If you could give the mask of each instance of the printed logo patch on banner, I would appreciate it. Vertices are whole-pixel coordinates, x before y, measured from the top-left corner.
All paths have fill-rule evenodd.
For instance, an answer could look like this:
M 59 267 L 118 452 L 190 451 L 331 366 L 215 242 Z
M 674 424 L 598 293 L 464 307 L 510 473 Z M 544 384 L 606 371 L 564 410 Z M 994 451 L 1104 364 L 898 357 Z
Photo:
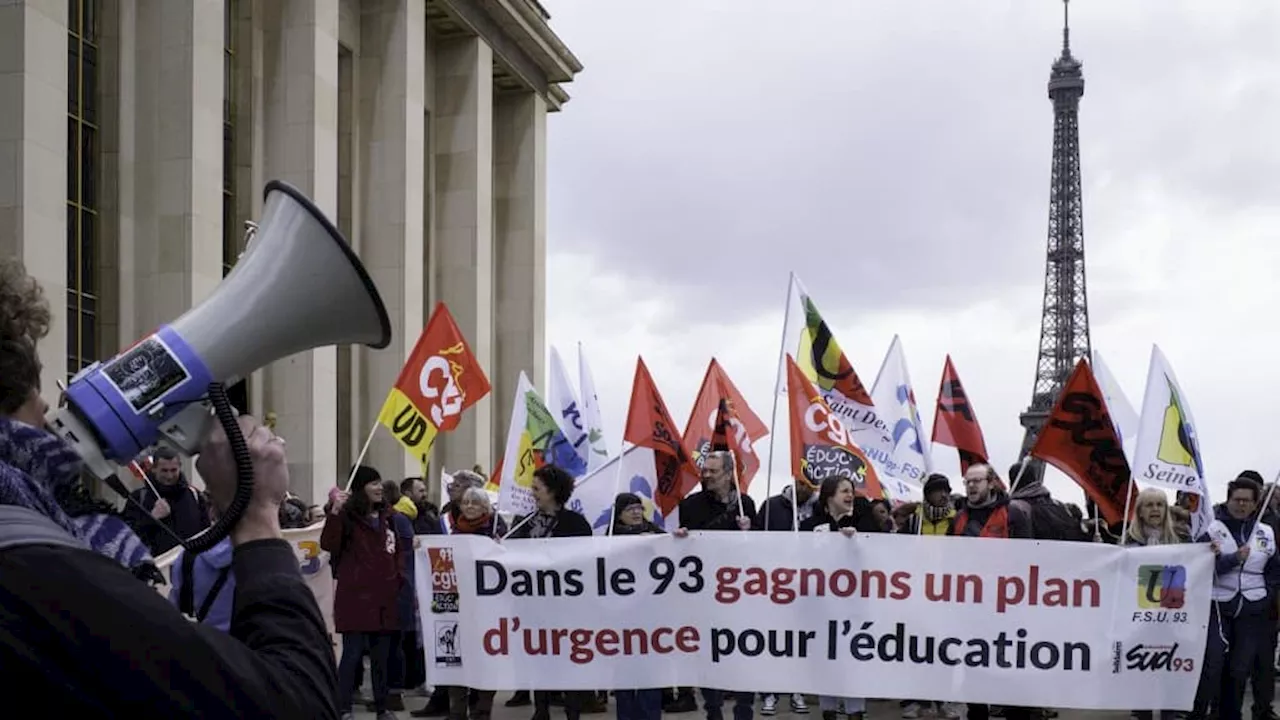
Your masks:
M 1137 574 L 1137 604 L 1141 608 L 1180 609 L 1185 603 L 1187 572 L 1183 565 L 1140 565 Z
M 453 557 L 453 549 L 444 547 L 433 547 L 428 549 L 428 556 L 430 561 L 432 590 L 431 611 L 435 613 L 455 613 L 459 611 L 459 600 L 456 570 Z
M 460 653 L 457 621 L 451 621 L 437 620 L 435 624 L 435 664 L 437 668 L 458 667 L 462 666 L 462 659 Z

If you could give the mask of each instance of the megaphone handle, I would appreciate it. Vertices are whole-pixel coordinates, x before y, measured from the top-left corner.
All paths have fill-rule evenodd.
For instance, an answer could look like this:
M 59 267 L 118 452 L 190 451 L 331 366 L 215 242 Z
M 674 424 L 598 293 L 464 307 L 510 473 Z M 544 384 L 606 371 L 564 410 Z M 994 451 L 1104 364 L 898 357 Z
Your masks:
M 252 499 L 254 479 L 252 458 L 245 437 L 240 429 L 236 412 L 227 397 L 225 386 L 221 383 L 214 383 L 209 386 L 208 397 L 218 420 L 226 433 L 235 464 L 237 474 L 235 491 L 231 501 L 212 526 L 203 532 L 185 541 L 183 545 L 189 553 L 199 554 L 213 547 L 226 538 L 239 521 Z M 203 409 L 203 404 L 194 406 Z

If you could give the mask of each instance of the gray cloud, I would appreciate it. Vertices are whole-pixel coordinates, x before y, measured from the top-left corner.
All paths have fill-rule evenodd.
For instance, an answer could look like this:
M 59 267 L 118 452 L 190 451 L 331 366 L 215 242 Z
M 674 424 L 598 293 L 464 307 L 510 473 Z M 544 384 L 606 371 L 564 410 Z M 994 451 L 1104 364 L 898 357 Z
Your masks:
M 803 3 L 546 0 L 556 29 L 587 65 L 563 114 L 551 119 L 550 248 L 589 253 L 670 297 L 709 308 L 727 323 L 780 303 L 787 270 L 799 270 L 824 307 L 930 307 L 1004 297 L 1035 315 L 1041 294 L 1052 120 L 1044 82 L 1060 44 L 1060 12 L 1056 3 L 923 2 Z M 1104 268 L 1091 280 L 1096 316 L 1115 312 L 1126 291 L 1109 287 L 1107 239 L 1125 233 L 1141 192 L 1151 213 L 1166 203 L 1259 204 L 1277 196 L 1276 147 L 1246 145 L 1280 110 L 1279 6 L 1269 3 L 1142 2 L 1109 3 L 1093 0 L 1073 4 L 1073 51 L 1085 63 L 1086 89 L 1081 118 L 1090 265 Z

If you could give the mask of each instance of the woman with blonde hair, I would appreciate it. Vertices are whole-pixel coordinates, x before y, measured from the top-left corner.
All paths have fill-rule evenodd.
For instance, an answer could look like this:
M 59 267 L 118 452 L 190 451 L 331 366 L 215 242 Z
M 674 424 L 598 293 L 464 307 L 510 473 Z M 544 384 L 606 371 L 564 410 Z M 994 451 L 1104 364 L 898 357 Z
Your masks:
M 1162 490 L 1155 488 L 1148 488 L 1139 493 L 1134 503 L 1134 515 L 1122 540 L 1122 544 L 1128 546 L 1149 546 L 1179 544 L 1187 540 L 1178 534 L 1170 508 L 1167 494 Z M 1137 710 L 1132 714 L 1139 720 L 1152 720 L 1153 710 Z M 1177 713 L 1170 710 L 1158 710 L 1158 720 L 1173 720 Z
M 1123 545 L 1140 546 L 1178 544 L 1187 540 L 1178 534 L 1169 505 L 1167 494 L 1162 490 L 1155 488 L 1148 488 L 1139 493 L 1135 502 L 1135 512 L 1123 541 Z

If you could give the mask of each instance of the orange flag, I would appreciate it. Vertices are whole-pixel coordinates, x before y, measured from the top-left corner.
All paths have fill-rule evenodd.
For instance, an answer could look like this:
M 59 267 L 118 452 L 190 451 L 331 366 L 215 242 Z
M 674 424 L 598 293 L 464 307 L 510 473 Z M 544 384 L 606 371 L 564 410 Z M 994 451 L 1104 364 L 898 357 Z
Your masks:
M 988 462 L 988 456 L 981 428 L 949 355 L 947 355 L 937 401 L 932 438 L 933 442 L 956 448 L 959 454 L 962 474 L 972 464 Z
M 753 448 L 753 443 L 768 435 L 768 428 L 747 404 L 741 393 L 714 358 L 709 365 L 683 435 L 684 444 L 692 453 L 695 463 L 700 465 L 702 457 L 714 450 L 732 450 L 734 454 L 740 491 L 746 492 L 761 463 Z M 682 498 L 697 486 L 699 479 L 696 472 L 687 472 L 682 476 L 679 486 Z
M 834 415 L 822 396 L 788 353 L 787 363 L 792 455 L 792 473 L 794 478 L 817 488 L 825 478 L 845 475 L 853 479 L 858 493 L 872 499 L 886 497 L 877 474 L 869 459 L 853 441 L 847 429 L 838 417 Z
M 1087 361 L 1082 357 L 1067 382 L 1029 454 L 1053 465 L 1073 479 L 1097 506 L 1099 511 L 1109 524 L 1121 523 L 1128 494 L 1131 508 L 1138 492 L 1131 482 L 1131 471 L 1107 408 L 1104 397 Z
M 654 501 L 663 517 L 669 517 L 687 493 L 680 490 L 682 475 L 691 471 L 696 477 L 697 471 L 693 465 L 691 456 L 677 432 L 668 410 L 642 358 L 638 358 L 624 436 L 624 441 L 653 450 L 657 483 Z
M 418 456 L 425 465 L 436 435 L 455 429 L 460 421 L 462 413 L 490 392 L 491 385 L 446 306 L 438 303 L 379 413 L 379 420 L 410 453 Z

